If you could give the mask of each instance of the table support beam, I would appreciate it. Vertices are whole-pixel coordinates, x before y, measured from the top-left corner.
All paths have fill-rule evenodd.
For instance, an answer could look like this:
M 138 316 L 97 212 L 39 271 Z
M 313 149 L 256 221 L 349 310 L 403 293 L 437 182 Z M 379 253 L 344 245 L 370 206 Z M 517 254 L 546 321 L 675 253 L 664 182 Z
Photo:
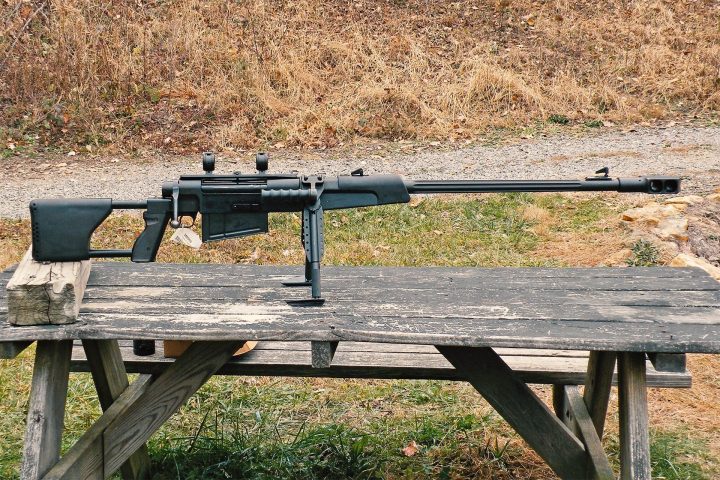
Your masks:
M 22 463 L 20 469 L 20 479 L 25 480 L 41 479 L 59 458 L 68 385 L 72 345 L 72 341 L 39 341 L 37 347 L 31 389 Z
M 649 439 L 649 427 L 646 384 L 646 374 L 645 353 L 623 352 L 618 355 L 618 371 L 619 393 L 621 480 L 651 480 L 651 473 Z
M 615 352 L 599 351 L 591 351 L 588 366 L 585 383 L 585 388 L 583 396 L 587 409 L 597 432 L 597 436 L 602 440 L 610 396 L 617 355 Z
M 126 462 L 169 417 L 173 414 L 223 365 L 231 359 L 236 350 L 243 345 L 244 341 L 219 341 L 215 342 L 195 342 L 166 370 L 151 382 L 147 382 L 140 388 L 128 388 L 93 425 L 71 450 L 54 468 L 46 480 L 108 478 Z M 78 468 L 80 464 L 84 464 L 82 469 Z M 87 459 L 96 459 L 91 462 Z
M 28 341 L 11 341 L 9 342 L 0 342 L 0 359 L 13 359 L 17 357 L 17 356 L 34 342 Z
M 43 480 L 58 480 L 101 479 L 106 478 L 103 463 L 103 431 L 114 421 L 146 391 L 154 378 L 150 375 L 140 375 L 113 403 L 103 414 L 64 455 L 43 478 Z
M 491 348 L 455 347 L 437 346 L 437 348 L 464 377 L 546 462 L 561 478 L 585 478 L 586 466 L 586 452 L 584 446 L 571 432 Z
M 554 399 L 557 409 L 560 403 L 562 405 L 561 420 L 578 436 L 585 446 L 587 453 L 587 478 L 595 480 L 611 480 L 615 478 L 607 456 L 603 449 L 601 441 L 578 386 L 556 386 L 555 394 L 560 395 L 562 399 Z
M 311 363 L 313 368 L 330 368 L 335 353 L 338 345 L 338 341 L 311 341 Z
M 128 388 L 129 384 L 120 349 L 116 340 L 83 340 L 82 343 L 95 385 L 102 410 L 107 411 L 117 398 Z M 129 459 L 121 468 L 122 475 L 125 480 L 134 480 L 144 478 L 149 470 L 149 458 L 146 445 L 143 444 Z

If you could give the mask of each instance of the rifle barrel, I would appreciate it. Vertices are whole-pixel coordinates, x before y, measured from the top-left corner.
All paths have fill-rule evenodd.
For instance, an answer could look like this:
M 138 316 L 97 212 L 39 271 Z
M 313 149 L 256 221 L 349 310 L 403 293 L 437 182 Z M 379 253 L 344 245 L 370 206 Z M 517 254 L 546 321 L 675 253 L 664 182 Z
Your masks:
M 680 179 L 676 177 L 661 177 L 613 178 L 600 177 L 581 180 L 406 180 L 406 186 L 409 194 L 471 193 L 514 192 L 550 192 L 595 191 L 640 192 L 657 194 L 662 193 L 668 194 L 677 193 L 680 187 Z

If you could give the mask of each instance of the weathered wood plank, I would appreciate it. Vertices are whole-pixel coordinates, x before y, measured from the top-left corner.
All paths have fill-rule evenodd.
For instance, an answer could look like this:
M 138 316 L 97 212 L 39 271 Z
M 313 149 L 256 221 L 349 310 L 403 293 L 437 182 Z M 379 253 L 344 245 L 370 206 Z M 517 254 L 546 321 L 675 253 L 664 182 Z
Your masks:
M 613 373 L 615 371 L 616 359 L 616 353 L 612 352 L 592 351 L 590 354 L 585 382 L 585 390 L 583 396 L 584 401 L 597 433 L 598 437 L 602 439 L 612 385 L 614 380 Z
M 606 277 L 640 277 L 647 276 L 655 278 L 662 277 L 674 278 L 687 277 L 704 277 L 708 275 L 700 269 L 691 267 L 567 267 L 551 267 L 547 268 L 529 267 L 487 267 L 483 268 L 432 266 L 430 267 L 400 267 L 401 270 L 408 271 L 412 270 L 425 273 L 435 273 L 434 277 L 445 275 L 457 275 L 473 278 L 493 278 L 514 275 L 520 278 Z M 265 276 L 268 270 L 279 276 L 296 276 L 303 266 L 287 265 L 265 266 L 233 264 L 202 264 L 197 267 L 207 274 L 227 273 L 229 266 L 236 273 L 245 276 Z M 185 273 L 189 264 L 177 263 L 155 263 L 141 266 L 128 262 L 107 262 L 107 268 L 120 271 L 143 272 L 162 271 L 166 273 Z M 359 272 L 368 277 L 376 277 L 387 276 L 388 272 L 393 272 L 399 267 L 367 266 L 324 266 L 323 268 L 345 278 L 352 278 Z M 11 273 L 14 267 L 11 267 L 5 271 Z
M 62 458 L 45 476 L 43 480 L 73 480 L 102 479 L 108 477 L 110 472 L 106 475 L 103 466 L 103 433 L 114 421 L 137 401 L 152 383 L 153 377 L 149 375 L 141 375 L 123 392 L 103 414 L 82 436 L 68 451 Z
M 71 341 L 50 342 L 44 341 L 38 343 L 32 381 L 22 462 L 20 469 L 20 479 L 25 480 L 41 479 L 59 458 L 64 418 L 72 345 Z
M 311 364 L 313 368 L 328 368 L 330 367 L 338 345 L 338 342 L 321 342 L 313 341 L 311 344 Z
M 120 350 L 116 340 L 85 340 L 82 344 L 98 395 L 101 407 L 106 412 L 111 406 L 129 386 L 127 375 Z M 128 460 L 121 468 L 122 476 L 127 480 L 134 480 L 144 478 L 148 471 L 150 463 L 146 445 L 142 445 Z
M 90 298 L 79 323 L 56 330 L 45 328 L 12 329 L 0 324 L 0 341 L 67 338 L 118 339 L 218 340 L 222 339 L 344 341 L 534 348 L 562 348 L 582 350 L 681 352 L 720 352 L 720 303 L 720 283 L 694 271 L 686 278 L 665 277 L 676 269 L 641 269 L 636 276 L 606 268 L 600 278 L 592 278 L 591 270 L 556 279 L 550 274 L 565 275 L 564 270 L 550 269 L 530 283 L 514 269 L 497 269 L 497 276 L 504 275 L 516 282 L 516 287 L 502 290 L 506 282 L 488 281 L 483 269 L 337 268 L 338 280 L 328 288 L 324 307 L 301 308 L 288 305 L 284 300 L 307 294 L 303 291 L 279 287 L 283 268 L 192 265 L 170 266 L 120 265 L 116 262 L 98 264 L 90 278 L 100 276 L 126 283 L 160 282 L 151 287 L 114 287 L 118 298 Z M 205 300 L 167 295 L 162 291 L 179 282 L 203 286 L 183 288 L 211 288 L 234 293 L 225 299 Z M 534 300 L 558 293 L 564 295 L 563 309 Z M 592 297 L 602 291 L 603 301 L 593 304 Z M 413 288 L 417 284 L 432 285 L 432 291 Z M 613 290 L 617 297 L 630 296 L 612 304 Z M 686 290 L 664 291 L 671 285 Z M 584 283 L 588 290 L 571 290 Z M 439 273 L 442 283 L 428 273 Z M 603 291 L 601 280 L 612 286 Z M 236 279 L 223 286 L 227 276 Z M 143 289 L 154 293 L 137 296 Z M 685 294 L 696 298 L 684 302 Z M 388 291 L 383 304 L 383 290 Z M 243 285 L 233 289 L 226 285 Z M 0 321 L 3 314 L 0 300 Z
M 16 357 L 29 346 L 34 342 L 28 341 L 18 341 L 16 342 L 0 342 L 0 359 L 12 359 Z
M 6 287 L 7 293 L 8 322 L 13 325 L 67 324 L 76 321 L 85 288 L 90 272 L 90 261 L 45 263 L 37 262 L 32 259 L 31 253 L 29 249 Z
M 437 349 L 431 345 L 417 345 L 351 342 L 344 342 L 338 345 L 337 351 L 346 352 L 358 352 L 362 353 L 371 352 L 400 353 L 439 355 Z M 588 352 L 568 350 L 529 349 L 511 348 L 495 348 L 495 352 L 503 356 L 544 357 L 567 357 L 587 359 L 589 355 Z M 294 351 L 311 350 L 311 342 L 292 342 L 273 341 L 259 343 L 255 350 L 290 350 Z M 120 346 L 127 346 L 128 342 L 121 342 Z
M 4 341 L 78 339 L 161 339 L 215 341 L 221 339 L 303 341 L 345 341 L 420 344 L 436 344 L 510 348 L 542 348 L 555 349 L 648 351 L 670 353 L 720 353 L 720 329 L 710 324 L 681 324 L 572 321 L 510 320 L 411 318 L 400 319 L 382 318 L 357 318 L 350 315 L 335 314 L 332 318 L 314 318 L 309 315 L 302 319 L 278 317 L 208 317 L 187 315 L 178 317 L 101 315 L 83 316 L 81 322 L 65 326 L 32 326 L 16 328 L 0 324 L 0 338 Z
M 103 435 L 104 469 L 107 474 L 116 470 L 178 409 L 223 365 L 230 360 L 235 352 L 245 342 L 239 341 L 195 343 L 161 375 L 157 378 L 133 404 L 131 408 L 122 413 L 108 426 Z
M 688 291 L 697 290 L 719 290 L 720 286 L 709 276 L 679 278 L 674 276 L 664 277 L 614 277 L 570 276 L 527 277 L 511 274 L 505 277 L 478 277 L 474 270 L 485 270 L 468 268 L 451 274 L 442 267 L 432 272 L 424 268 L 389 268 L 381 275 L 377 275 L 377 271 L 369 267 L 351 267 L 357 270 L 342 276 L 339 267 L 326 267 L 323 273 L 323 289 L 347 291 L 348 287 L 385 289 L 389 287 L 421 289 L 434 291 L 452 286 L 472 291 L 525 289 L 529 286 L 540 290 L 568 290 L 579 291 L 600 289 L 617 291 L 636 290 Z M 205 265 L 186 265 L 185 269 L 168 276 L 168 272 L 159 271 L 145 265 L 143 269 L 137 268 L 126 276 L 109 268 L 97 270 L 91 275 L 90 284 L 94 286 L 117 286 L 128 287 L 139 286 L 154 287 L 159 285 L 168 286 L 203 287 L 208 285 L 208 277 L 214 283 L 228 287 L 246 287 L 250 286 L 276 288 L 282 280 L 295 274 L 283 275 L 274 267 L 267 268 L 267 274 L 263 275 L 261 266 L 256 274 L 243 274 L 230 265 L 224 265 L 225 270 L 208 272 Z
M 648 357 L 657 371 L 682 372 L 686 370 L 687 363 L 685 354 L 648 353 Z
M 587 409 L 584 401 L 577 386 L 566 386 L 563 388 L 565 397 L 564 403 L 568 408 L 572 422 L 571 430 L 575 431 L 585 446 L 588 459 L 588 478 L 599 480 L 614 480 L 614 475 L 607 456 L 604 451 L 599 437 L 592 419 Z
M 134 301 L 88 301 L 81 308 L 81 320 L 92 318 L 151 316 L 155 318 L 176 318 L 178 322 L 195 322 L 202 315 L 207 321 L 224 322 L 235 320 L 248 321 L 258 320 L 307 321 L 323 316 L 334 316 L 339 319 L 350 317 L 361 317 L 369 319 L 432 318 L 439 320 L 494 320 L 500 322 L 512 320 L 535 320 L 553 322 L 583 322 L 658 323 L 657 319 L 662 318 L 664 324 L 717 324 L 720 307 L 679 307 L 611 305 L 600 306 L 588 305 L 564 305 L 563 309 L 557 309 L 557 305 L 540 305 L 528 303 L 506 304 L 475 304 L 467 299 L 457 301 L 441 300 L 431 303 L 419 296 L 408 295 L 403 299 L 385 303 L 357 304 L 340 301 L 312 308 L 289 306 L 287 298 L 239 300 L 235 302 L 174 302 L 169 299 L 160 312 L 157 306 L 157 299 L 152 302 Z
M 346 344 L 341 342 L 331 367 L 320 371 L 312 368 L 309 342 L 261 342 L 255 351 L 239 359 L 232 359 L 217 372 L 224 375 L 254 375 L 353 378 L 464 380 L 436 350 L 432 354 L 409 351 L 394 352 L 371 349 L 367 351 L 344 350 Z M 532 356 L 512 355 L 503 355 L 503 359 L 526 383 L 575 385 L 584 383 L 587 356 L 555 357 L 541 357 L 531 350 Z M 131 345 L 126 344 L 121 347 L 128 371 L 135 373 L 146 373 L 159 374 L 172 363 L 172 359 L 164 358 L 160 353 L 145 358 L 133 355 Z M 657 373 L 649 364 L 648 369 L 648 385 L 658 387 L 687 388 L 692 384 L 688 373 Z M 73 371 L 88 371 L 82 350 L 76 347 L 73 356 Z M 269 349 L 260 347 L 276 343 L 284 345 L 285 349 Z M 393 346 L 380 344 L 384 348 Z
M 566 427 L 529 388 L 524 384 L 491 348 L 444 347 L 438 345 L 438 350 L 463 374 L 473 386 L 516 431 L 549 465 L 561 478 L 582 478 L 586 467 L 585 450 L 583 446 Z
M 621 476 L 622 480 L 651 480 L 651 473 L 649 438 L 649 419 L 648 421 L 645 357 L 642 353 L 628 352 L 618 353 L 619 393 L 620 440 Z

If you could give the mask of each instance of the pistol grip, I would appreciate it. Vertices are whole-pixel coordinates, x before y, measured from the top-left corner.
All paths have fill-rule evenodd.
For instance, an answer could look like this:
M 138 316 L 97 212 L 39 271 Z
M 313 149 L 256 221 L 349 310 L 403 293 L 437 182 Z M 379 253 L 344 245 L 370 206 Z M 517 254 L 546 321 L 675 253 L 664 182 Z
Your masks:
M 147 209 L 143 215 L 145 223 L 145 229 L 136 240 L 133 246 L 131 260 L 138 263 L 154 262 L 167 225 L 171 216 L 172 202 L 168 199 L 149 199 Z

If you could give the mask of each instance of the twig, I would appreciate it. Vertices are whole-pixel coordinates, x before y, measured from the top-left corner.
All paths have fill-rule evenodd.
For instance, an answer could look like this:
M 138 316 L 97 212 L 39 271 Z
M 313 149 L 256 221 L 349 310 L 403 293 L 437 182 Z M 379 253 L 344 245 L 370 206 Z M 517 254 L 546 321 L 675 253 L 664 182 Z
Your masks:
M 5 66 L 15 46 L 18 42 L 20 38 L 28 27 L 34 18 L 40 11 L 44 9 L 48 2 L 48 0 L 45 0 L 28 18 L 14 39 L 12 43 L 5 52 L 5 56 L 0 64 L 0 69 Z
M 20 9 L 24 1 L 20 0 L 19 0 L 11 12 L 9 12 L 5 18 L 4 24 L 6 25 L 10 22 L 11 18 L 15 16 L 15 15 Z

